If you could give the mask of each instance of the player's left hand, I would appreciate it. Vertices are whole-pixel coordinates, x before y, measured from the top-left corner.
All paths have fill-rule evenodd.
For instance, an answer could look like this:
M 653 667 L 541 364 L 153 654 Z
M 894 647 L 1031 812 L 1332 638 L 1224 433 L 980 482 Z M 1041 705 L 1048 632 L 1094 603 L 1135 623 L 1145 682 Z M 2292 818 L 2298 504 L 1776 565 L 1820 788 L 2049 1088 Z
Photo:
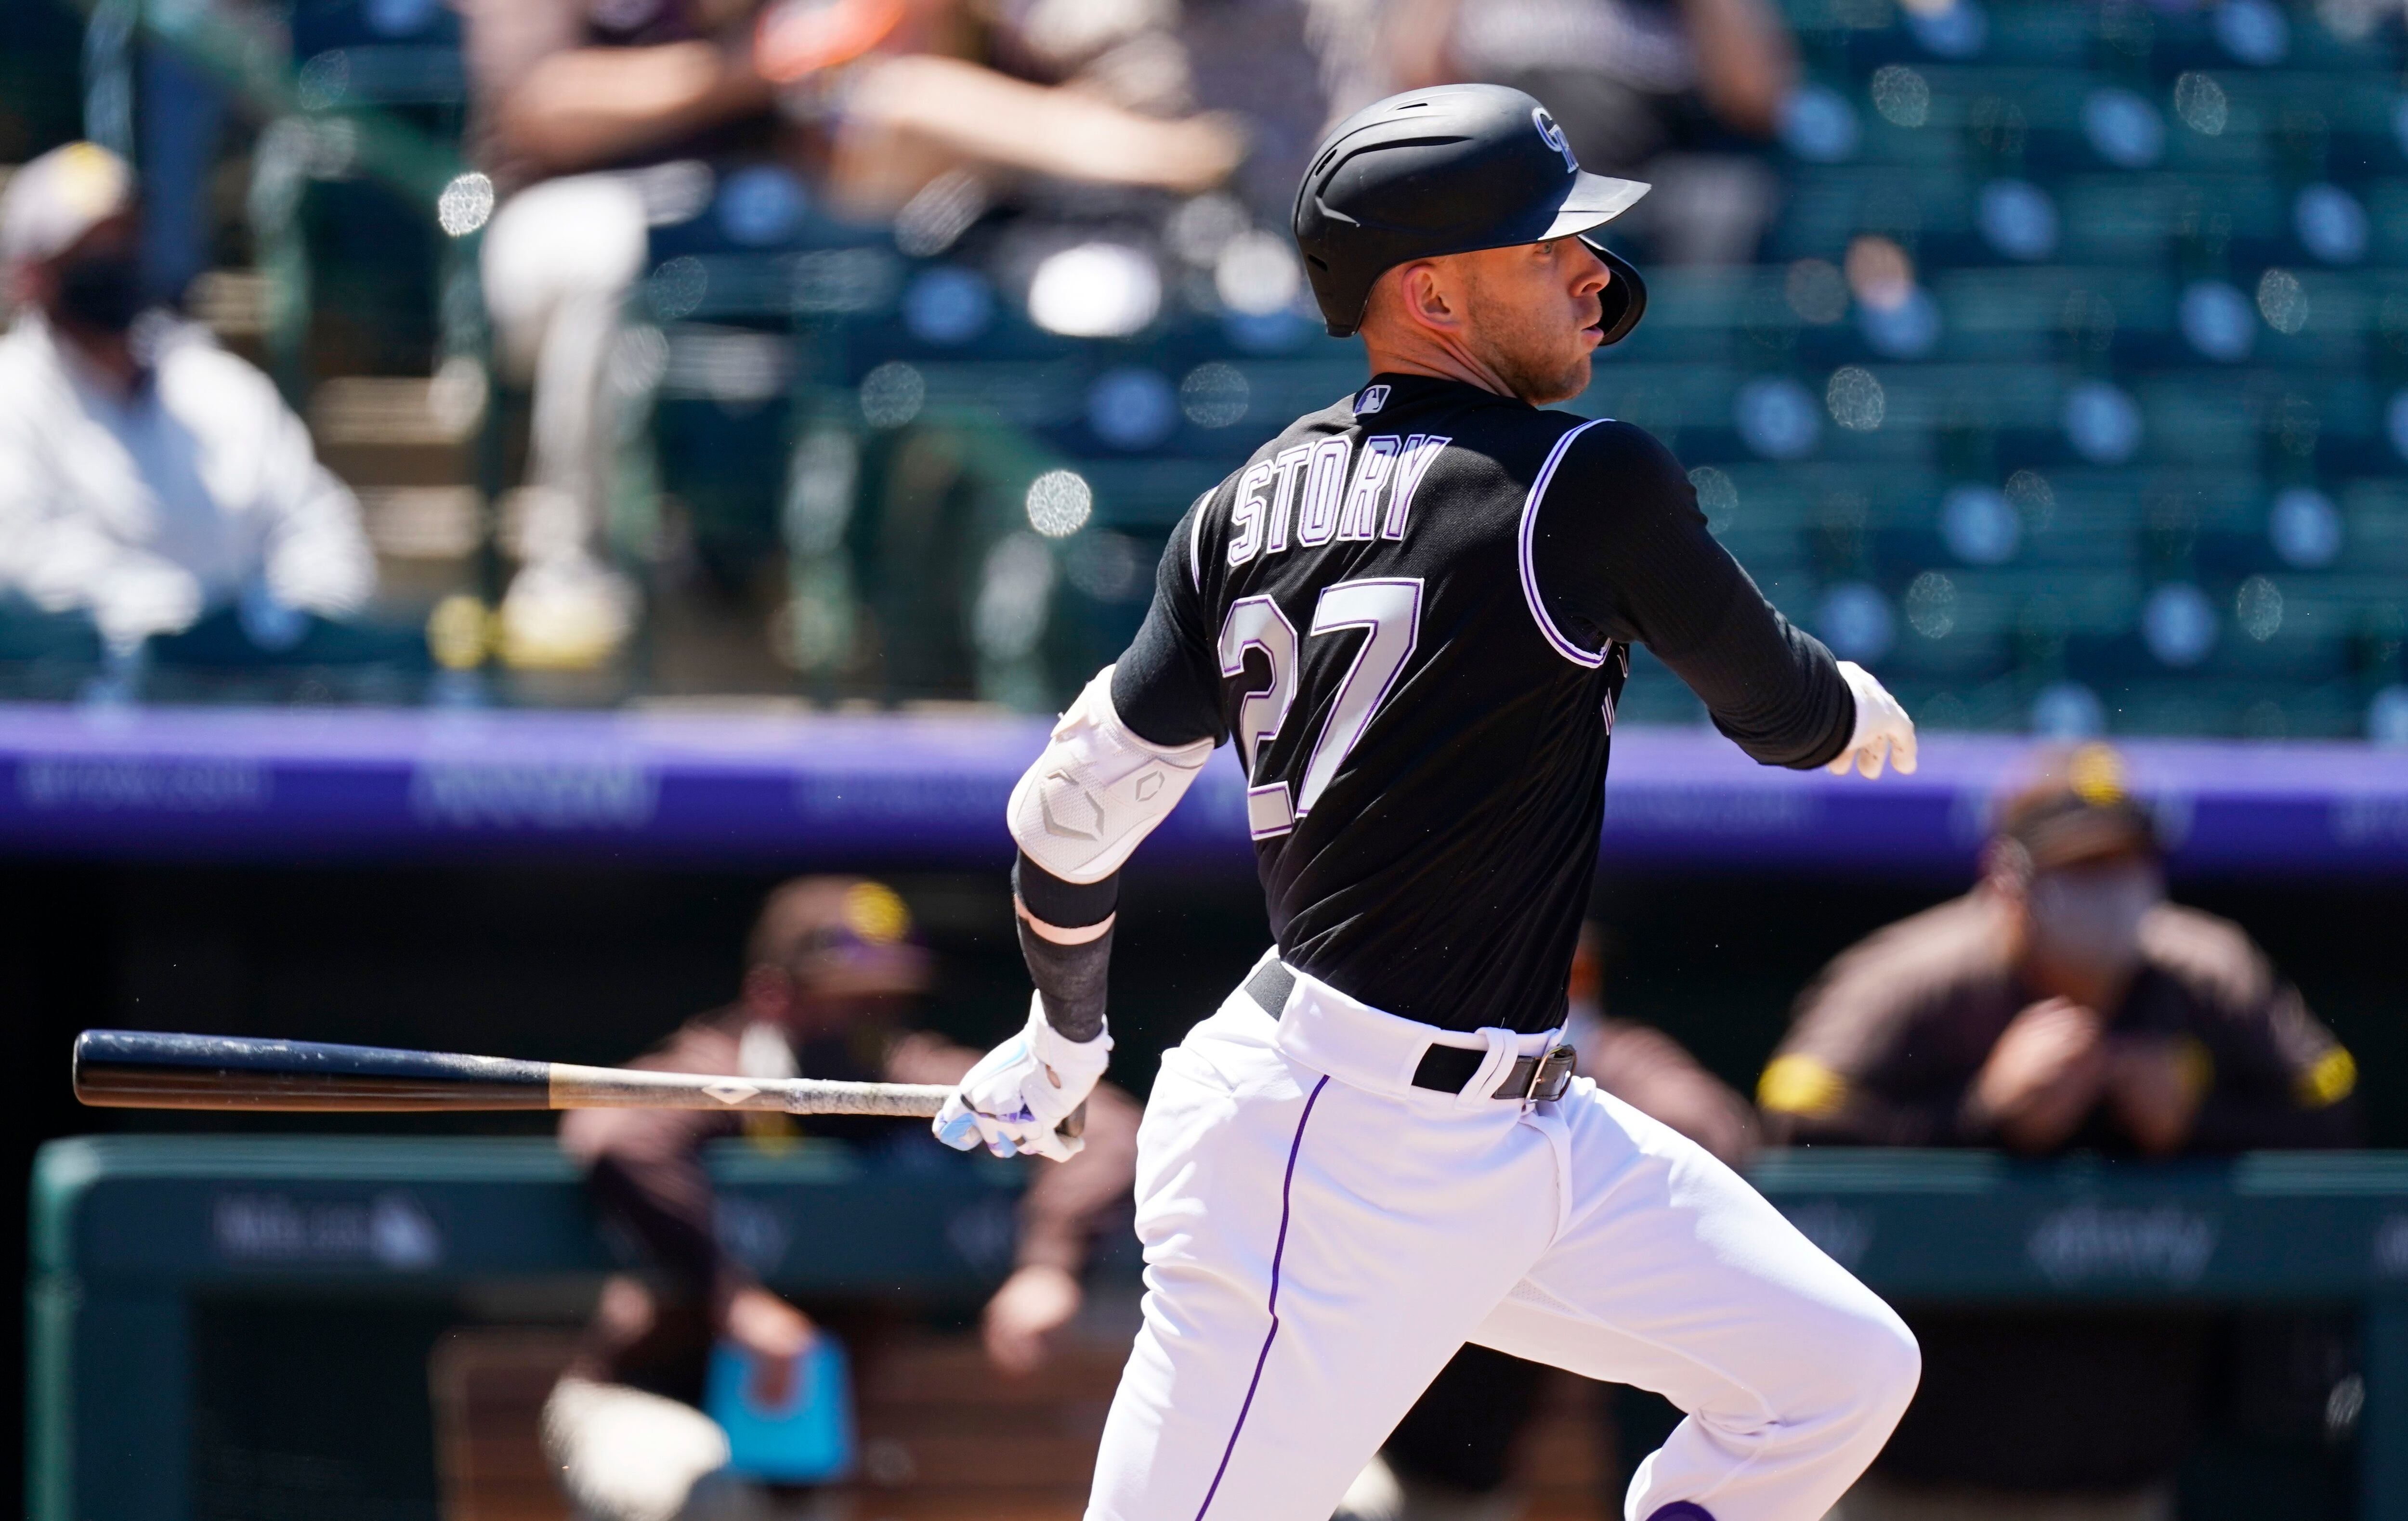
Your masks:
M 1842 660 L 1837 665 L 1855 699 L 1856 724 L 1848 746 L 1825 768 L 1834 775 L 1844 775 L 1853 767 L 1868 779 L 1881 776 L 1885 757 L 1900 774 L 1914 774 L 1917 761 L 1917 741 L 1914 722 L 1894 697 L 1868 672 L 1855 662 Z
M 966 1074 L 935 1117 L 932 1128 L 939 1140 L 964 1151 L 982 1142 L 998 1158 L 1028 1153 L 1059 1161 L 1068 1159 L 1084 1147 L 1082 1136 L 1063 1133 L 1062 1124 L 1083 1103 L 1107 1068 L 1111 1042 L 1106 1031 L 1086 1042 L 1073 1042 L 1053 1029 L 1044 1016 L 1041 997 L 1033 994 L 1030 1019 L 1023 1031 L 991 1051 Z

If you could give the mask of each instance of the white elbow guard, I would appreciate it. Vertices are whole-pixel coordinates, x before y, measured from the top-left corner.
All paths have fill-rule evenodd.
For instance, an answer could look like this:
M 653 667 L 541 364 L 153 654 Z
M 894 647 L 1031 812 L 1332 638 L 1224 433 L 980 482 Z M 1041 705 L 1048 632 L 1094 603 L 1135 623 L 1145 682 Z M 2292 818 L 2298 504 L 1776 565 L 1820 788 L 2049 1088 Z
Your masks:
M 1023 851 L 1051 874 L 1072 883 L 1092 884 L 1118 870 L 1141 840 L 1171 812 L 1215 747 L 1210 738 L 1167 750 L 1137 737 L 1120 720 L 1110 697 L 1113 667 L 1108 665 L 1090 681 L 1053 730 L 1051 743 L 1013 789 L 1008 810 L 1009 829 Z

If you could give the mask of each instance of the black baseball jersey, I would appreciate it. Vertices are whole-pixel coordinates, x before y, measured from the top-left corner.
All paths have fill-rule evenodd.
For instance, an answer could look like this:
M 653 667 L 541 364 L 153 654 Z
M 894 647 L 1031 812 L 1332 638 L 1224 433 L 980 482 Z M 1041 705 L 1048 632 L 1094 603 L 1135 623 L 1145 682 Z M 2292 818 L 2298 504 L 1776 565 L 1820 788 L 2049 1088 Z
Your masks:
M 1298 419 L 1190 509 L 1166 547 L 1149 615 L 1112 678 L 1114 705 L 1136 734 L 1162 746 L 1233 738 L 1249 775 L 1248 812 L 1275 937 L 1286 962 L 1375 1007 L 1444 1028 L 1542 1031 L 1560 1023 L 1570 961 L 1594 875 L 1611 733 L 1633 642 L 1642 642 L 1698 691 L 1722 731 L 1761 761 L 1806 768 L 1832 759 L 1852 732 L 1854 704 L 1828 651 L 1785 621 L 1709 533 L 1678 462 L 1641 429 L 1541 409 L 1450 379 L 1384 374 L 1341 403 Z

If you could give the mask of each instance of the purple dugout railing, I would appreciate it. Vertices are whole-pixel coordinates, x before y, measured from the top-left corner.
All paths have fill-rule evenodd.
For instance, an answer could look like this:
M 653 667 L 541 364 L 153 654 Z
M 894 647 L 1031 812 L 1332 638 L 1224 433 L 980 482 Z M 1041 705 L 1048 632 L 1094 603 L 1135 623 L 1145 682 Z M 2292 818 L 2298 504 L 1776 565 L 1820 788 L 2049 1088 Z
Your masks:
M 984 715 L 729 715 L 344 709 L 122 709 L 0 704 L 0 853 L 58 857 L 306 861 L 552 856 L 888 869 L 1000 867 L 1010 857 L 1002 809 L 1011 783 L 1043 743 L 1043 720 Z M 1972 868 L 1993 798 L 2030 761 L 2031 742 L 2000 735 L 1929 735 L 1918 774 L 1874 782 L 1758 767 L 1709 730 L 1632 728 L 1616 738 L 1604 840 L 1608 862 L 1651 869 L 1770 869 L 1961 877 Z M 2134 787 L 2156 806 L 2181 875 L 2408 875 L 2408 751 L 2350 745 L 2145 740 L 2124 745 Z M 1226 750 L 1137 859 L 1138 865 L 1244 872 L 1250 863 L 1240 772 Z

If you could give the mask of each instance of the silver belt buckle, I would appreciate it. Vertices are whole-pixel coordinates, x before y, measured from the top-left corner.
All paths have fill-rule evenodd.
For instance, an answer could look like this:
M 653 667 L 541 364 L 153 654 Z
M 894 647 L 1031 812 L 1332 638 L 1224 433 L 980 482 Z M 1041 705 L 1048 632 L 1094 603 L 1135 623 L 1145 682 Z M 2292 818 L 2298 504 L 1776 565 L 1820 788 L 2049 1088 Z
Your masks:
M 1560 1099 L 1569 1087 L 1576 1062 L 1576 1049 L 1569 1044 L 1559 1044 L 1533 1065 L 1529 1085 L 1524 1095 L 1526 1102 L 1553 1102 Z

